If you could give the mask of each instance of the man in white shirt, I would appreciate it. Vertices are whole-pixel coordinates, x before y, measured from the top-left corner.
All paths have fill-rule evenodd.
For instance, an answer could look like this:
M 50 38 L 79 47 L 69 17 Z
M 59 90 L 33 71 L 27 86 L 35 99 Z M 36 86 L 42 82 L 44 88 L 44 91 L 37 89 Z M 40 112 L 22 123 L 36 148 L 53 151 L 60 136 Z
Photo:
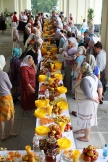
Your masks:
M 96 59 L 96 63 L 100 70 L 100 74 L 101 78 L 100 79 L 103 85 L 103 90 L 105 93 L 106 89 L 106 84 L 105 73 L 106 59 L 106 53 L 102 48 L 102 43 L 101 42 L 97 42 L 94 46 L 95 51 L 97 54 Z

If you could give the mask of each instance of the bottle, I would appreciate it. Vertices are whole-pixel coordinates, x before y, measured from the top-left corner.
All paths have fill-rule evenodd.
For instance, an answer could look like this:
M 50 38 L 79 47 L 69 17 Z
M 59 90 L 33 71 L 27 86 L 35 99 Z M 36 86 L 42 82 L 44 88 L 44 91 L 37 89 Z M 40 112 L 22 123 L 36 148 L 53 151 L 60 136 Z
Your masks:
M 39 161 L 40 162 L 46 162 L 46 158 L 45 155 L 44 150 L 41 150 L 40 154 L 39 158 L 40 156 Z
M 108 155 L 108 148 L 106 143 L 103 149 L 103 158 L 106 158 Z
M 45 92 L 45 97 L 48 98 L 49 98 L 49 90 L 47 88 Z
M 38 152 L 39 150 L 39 139 L 36 133 L 33 138 L 33 150 L 34 152 Z

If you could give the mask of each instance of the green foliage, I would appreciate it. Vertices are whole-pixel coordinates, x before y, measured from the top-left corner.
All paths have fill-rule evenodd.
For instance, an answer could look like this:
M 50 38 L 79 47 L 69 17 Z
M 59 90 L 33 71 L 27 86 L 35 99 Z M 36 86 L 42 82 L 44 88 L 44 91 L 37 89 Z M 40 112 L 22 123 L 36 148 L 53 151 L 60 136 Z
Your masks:
M 11 13 L 7 10 L 7 7 L 4 12 L 4 16 L 7 17 L 9 17 Z
M 88 17 L 88 23 L 91 18 L 93 21 L 94 15 L 94 10 L 91 8 L 88 9 L 88 14 L 87 19 Z
M 32 11 L 34 15 L 36 12 L 37 11 L 42 12 L 45 13 L 43 12 L 51 13 L 53 9 L 54 10 L 55 10 L 55 6 L 57 5 L 58 0 L 31 0 L 32 4 Z

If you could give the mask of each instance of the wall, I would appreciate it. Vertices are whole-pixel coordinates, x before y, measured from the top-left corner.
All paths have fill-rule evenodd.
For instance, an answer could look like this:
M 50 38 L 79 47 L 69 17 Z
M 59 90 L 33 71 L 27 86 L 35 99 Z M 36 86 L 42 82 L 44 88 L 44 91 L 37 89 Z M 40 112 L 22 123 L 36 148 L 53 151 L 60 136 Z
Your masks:
M 26 9 L 31 10 L 31 0 L 0 0 L 0 12 L 3 12 L 7 7 L 7 9 L 9 12 L 13 12 L 16 11 L 19 15 L 20 11 L 24 11 Z
M 103 0 L 103 4 L 102 15 L 102 22 L 101 37 L 101 41 L 103 45 L 103 49 L 105 50 L 107 55 L 106 54 L 107 62 L 105 72 L 106 78 L 108 82 L 108 15 L 107 17 L 108 13 L 108 0 Z
M 58 0 L 61 2 L 58 4 L 63 4 L 60 6 L 60 10 L 63 11 L 64 11 L 65 16 L 68 17 L 69 17 L 69 15 L 71 12 L 74 18 L 75 24 L 81 24 L 83 19 L 85 19 L 83 18 L 87 19 L 87 16 L 88 8 L 93 8 L 94 10 L 94 15 L 95 15 L 94 19 L 94 23 L 96 24 L 100 24 L 101 22 L 101 14 L 102 4 L 102 0 Z

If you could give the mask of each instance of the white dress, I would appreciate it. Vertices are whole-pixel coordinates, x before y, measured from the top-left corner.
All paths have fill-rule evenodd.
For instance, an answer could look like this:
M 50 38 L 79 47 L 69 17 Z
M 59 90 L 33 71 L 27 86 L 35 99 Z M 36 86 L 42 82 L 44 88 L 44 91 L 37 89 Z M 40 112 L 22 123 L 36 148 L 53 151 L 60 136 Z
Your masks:
M 77 84 L 76 82 L 75 89 L 75 94 L 77 102 L 78 109 L 77 110 L 77 123 L 82 129 L 86 129 L 91 127 L 93 126 L 97 126 L 97 113 L 98 103 L 89 99 L 87 99 L 80 87 L 80 82 L 81 82 L 80 80 Z M 92 91 L 92 94 L 93 98 L 96 97 L 98 97 L 97 89 L 98 85 L 98 80 L 96 76 L 96 79 L 93 78 L 89 76 L 86 76 L 86 79 L 91 83 L 91 87 L 90 87 Z

